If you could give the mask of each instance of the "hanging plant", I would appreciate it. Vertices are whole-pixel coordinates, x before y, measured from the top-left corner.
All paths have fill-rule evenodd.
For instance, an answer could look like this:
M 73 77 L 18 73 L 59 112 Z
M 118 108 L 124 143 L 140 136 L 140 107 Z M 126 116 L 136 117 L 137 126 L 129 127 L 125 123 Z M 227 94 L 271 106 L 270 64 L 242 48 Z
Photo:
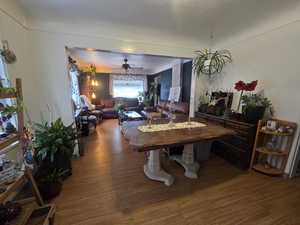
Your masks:
M 209 75 L 209 76 L 215 73 L 220 73 L 225 65 L 228 63 L 232 62 L 232 58 L 231 53 L 227 50 L 222 50 L 213 52 L 209 49 L 210 50 L 206 49 L 202 50 L 196 51 L 197 56 L 194 58 L 193 69 L 197 74 L 199 76 L 200 74 Z
M 10 50 L 8 45 L 8 41 L 2 41 L 3 48 L 4 49 L 0 50 L 1 55 L 3 59 L 6 64 L 12 64 L 16 62 L 17 60 L 16 56 L 13 51 Z

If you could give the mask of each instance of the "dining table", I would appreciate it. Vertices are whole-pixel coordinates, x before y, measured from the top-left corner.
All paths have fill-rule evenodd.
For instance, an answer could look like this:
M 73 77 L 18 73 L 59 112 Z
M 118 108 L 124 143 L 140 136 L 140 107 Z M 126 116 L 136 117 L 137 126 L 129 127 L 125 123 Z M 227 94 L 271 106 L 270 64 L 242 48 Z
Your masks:
M 149 156 L 144 166 L 144 173 L 149 179 L 163 182 L 165 185 L 169 186 L 173 184 L 174 180 L 172 175 L 163 170 L 160 160 L 160 151 L 166 149 L 178 146 L 184 146 L 182 155 L 174 155 L 169 158 L 176 161 L 185 168 L 185 177 L 194 179 L 198 178 L 199 163 L 195 160 L 194 153 L 194 144 L 201 142 L 211 141 L 230 135 L 234 135 L 236 131 L 222 127 L 216 124 L 209 123 L 196 119 L 181 118 L 177 120 L 171 121 L 168 119 L 160 119 L 152 121 L 130 121 L 122 124 L 121 131 L 132 150 L 139 152 L 149 152 Z

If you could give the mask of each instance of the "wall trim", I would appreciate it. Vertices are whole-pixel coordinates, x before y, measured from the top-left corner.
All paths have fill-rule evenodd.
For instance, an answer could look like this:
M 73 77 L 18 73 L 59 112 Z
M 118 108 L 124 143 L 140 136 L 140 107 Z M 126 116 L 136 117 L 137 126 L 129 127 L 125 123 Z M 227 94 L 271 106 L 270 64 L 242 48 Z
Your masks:
M 17 17 L 13 15 L 6 10 L 2 7 L 0 7 L 0 11 L 13 20 L 18 24 L 24 28 L 24 29 L 28 30 L 28 26 L 17 18 Z

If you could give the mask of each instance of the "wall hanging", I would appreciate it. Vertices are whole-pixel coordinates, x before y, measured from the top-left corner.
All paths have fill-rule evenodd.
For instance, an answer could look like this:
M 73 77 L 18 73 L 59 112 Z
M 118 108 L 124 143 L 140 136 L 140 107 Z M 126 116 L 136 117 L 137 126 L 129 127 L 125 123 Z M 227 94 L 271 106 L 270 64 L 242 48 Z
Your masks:
M 199 50 L 195 52 L 197 56 L 194 58 L 193 65 L 193 71 L 197 73 L 198 77 L 200 74 L 209 75 L 209 76 L 216 73 L 220 73 L 225 65 L 232 62 L 232 58 L 231 53 L 227 50 L 211 51 L 211 49 L 205 49 L 203 50 Z
M 17 59 L 16 56 L 13 51 L 9 49 L 8 41 L 5 40 L 3 41 L 2 42 L 3 49 L 0 50 L 0 53 L 2 57 L 4 62 L 7 64 L 11 64 L 15 63 Z

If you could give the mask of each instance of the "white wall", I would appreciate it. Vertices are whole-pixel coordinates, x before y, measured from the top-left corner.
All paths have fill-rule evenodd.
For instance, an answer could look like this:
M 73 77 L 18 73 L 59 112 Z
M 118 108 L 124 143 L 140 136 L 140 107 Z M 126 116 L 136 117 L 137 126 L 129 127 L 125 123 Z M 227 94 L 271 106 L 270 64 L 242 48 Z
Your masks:
M 233 90 L 235 82 L 240 80 L 247 81 L 258 80 L 258 89 L 264 89 L 267 97 L 271 100 L 275 110 L 275 117 L 280 119 L 294 121 L 300 125 L 300 106 L 299 102 L 300 92 L 300 69 L 299 65 L 300 61 L 299 55 L 300 49 L 299 41 L 300 31 L 300 21 L 284 26 L 280 28 L 237 43 L 229 46 L 217 46 L 218 49 L 227 49 L 231 51 L 233 58 L 233 63 L 225 67 L 224 72 L 216 77 L 214 81 L 209 81 L 202 76 L 198 83 L 198 87 L 230 89 Z M 288 173 L 290 169 L 292 158 L 294 154 L 292 150 L 285 173 Z M 237 100 L 232 108 L 236 109 Z
M 24 102 L 29 113 L 33 117 L 37 117 L 36 104 L 37 104 L 39 95 L 35 92 L 34 85 L 36 82 L 32 72 L 33 68 L 32 65 L 31 44 L 28 37 L 28 32 L 24 24 L 25 20 L 25 16 L 20 8 L 15 4 L 13 4 L 13 1 L 1 1 L 0 14 L 0 40 L 8 40 L 9 46 L 15 53 L 17 57 L 17 62 L 14 64 L 6 65 L 6 69 L 9 77 L 14 85 L 16 78 L 22 78 L 23 88 Z

